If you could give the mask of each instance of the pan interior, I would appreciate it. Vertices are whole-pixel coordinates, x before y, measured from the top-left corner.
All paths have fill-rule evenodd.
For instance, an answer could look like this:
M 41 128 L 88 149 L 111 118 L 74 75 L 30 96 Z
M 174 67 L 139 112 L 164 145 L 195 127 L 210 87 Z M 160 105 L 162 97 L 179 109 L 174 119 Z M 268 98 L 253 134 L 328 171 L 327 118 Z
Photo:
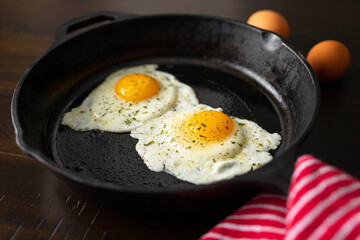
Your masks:
M 159 70 L 173 74 L 182 82 L 191 86 L 194 90 L 200 102 L 215 107 L 220 107 L 229 115 L 254 121 L 271 133 L 276 132 L 283 136 L 287 134 L 282 131 L 282 121 L 279 109 L 265 95 L 258 87 L 252 85 L 250 80 L 241 72 L 233 69 L 229 71 L 225 68 L 220 66 L 197 62 L 167 58 L 149 58 L 112 66 L 97 72 L 76 85 L 57 107 L 50 120 L 50 147 L 53 158 L 58 165 L 83 177 L 116 184 L 129 189 L 153 189 L 157 188 L 176 189 L 188 188 L 192 184 L 179 180 L 165 172 L 154 172 L 148 169 L 135 150 L 137 140 L 130 137 L 128 133 L 112 133 L 95 130 L 89 131 L 75 131 L 59 124 L 64 113 L 77 106 L 84 100 L 87 95 L 111 73 L 124 67 L 133 66 L 149 63 L 159 64 Z M 282 151 L 281 145 L 279 150 L 272 152 L 273 156 Z

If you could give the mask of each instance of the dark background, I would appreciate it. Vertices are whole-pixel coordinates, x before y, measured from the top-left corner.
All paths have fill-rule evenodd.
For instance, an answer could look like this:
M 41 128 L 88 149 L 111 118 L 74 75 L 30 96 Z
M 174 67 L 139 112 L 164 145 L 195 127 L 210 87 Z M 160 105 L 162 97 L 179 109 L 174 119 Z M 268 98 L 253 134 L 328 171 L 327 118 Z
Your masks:
M 70 190 L 45 167 L 33 158 L 27 156 L 16 146 L 10 112 L 10 105 L 12 94 L 18 80 L 29 65 L 49 47 L 58 26 L 71 19 L 95 11 L 114 11 L 135 14 L 188 13 L 218 16 L 244 21 L 256 10 L 270 9 L 280 12 L 287 19 L 290 26 L 290 36 L 287 42 L 306 56 L 312 46 L 321 40 L 334 39 L 343 42 L 350 50 L 352 61 L 348 72 L 339 80 L 329 83 L 321 83 L 321 104 L 318 119 L 311 133 L 300 149 L 300 153 L 311 153 L 326 162 L 337 166 L 360 179 L 360 79 L 360 1 L 319 0 L 315 1 L 289 1 L 285 0 L 269 1 L 240 0 L 206 1 L 187 0 L 125 1 L 108 0 L 102 1 L 49 1 L 41 0 L 27 1 L 0 1 L 0 239 L 192 239 L 196 239 L 228 214 L 230 210 L 218 209 L 209 209 L 213 214 L 204 216 L 200 213 L 189 213 L 185 216 L 150 216 L 139 213 L 126 213 L 99 205 L 83 198 Z

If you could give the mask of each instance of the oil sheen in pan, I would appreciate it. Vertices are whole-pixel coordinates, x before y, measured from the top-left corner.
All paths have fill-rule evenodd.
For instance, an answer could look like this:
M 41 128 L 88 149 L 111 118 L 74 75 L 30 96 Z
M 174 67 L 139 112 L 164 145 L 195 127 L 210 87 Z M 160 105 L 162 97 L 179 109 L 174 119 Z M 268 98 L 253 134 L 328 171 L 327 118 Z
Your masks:
M 71 170 L 76 171 L 81 175 L 102 181 L 118 184 L 126 188 L 151 189 L 162 187 L 173 189 L 180 189 L 192 184 L 179 180 L 172 176 L 163 172 L 154 172 L 148 169 L 134 148 L 138 140 L 131 138 L 128 133 L 113 133 L 94 130 L 82 132 L 73 130 L 59 123 L 53 137 L 52 153 L 56 162 Z M 215 107 L 221 107 L 229 115 L 251 120 L 256 122 L 262 127 L 270 132 L 280 132 L 280 124 L 276 113 L 268 99 L 258 90 L 244 80 L 218 70 L 200 65 L 166 64 L 159 64 L 159 70 L 171 73 L 182 82 L 191 86 L 194 90 L 200 102 Z M 78 106 L 96 85 L 100 84 L 109 73 L 109 70 L 95 75 L 84 81 L 84 85 L 74 88 L 73 92 L 62 107 L 60 116 L 73 107 Z

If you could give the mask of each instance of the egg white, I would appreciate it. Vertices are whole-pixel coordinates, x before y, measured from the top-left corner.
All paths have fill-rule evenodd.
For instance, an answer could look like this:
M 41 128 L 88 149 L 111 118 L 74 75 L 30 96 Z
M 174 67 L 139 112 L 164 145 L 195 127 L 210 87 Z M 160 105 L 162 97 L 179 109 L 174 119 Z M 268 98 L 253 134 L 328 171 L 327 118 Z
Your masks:
M 95 130 L 101 130 L 111 132 L 128 132 L 133 129 L 142 125 L 148 121 L 158 117 L 170 110 L 177 111 L 190 109 L 199 104 L 194 91 L 190 86 L 182 83 L 174 76 L 168 73 L 156 70 L 158 66 L 153 64 L 139 66 L 121 69 L 108 76 L 105 81 L 92 91 L 79 106 L 64 114 L 61 124 L 68 126 L 74 130 L 80 131 Z M 118 80 L 127 75 L 134 73 L 141 73 L 152 77 L 160 83 L 161 88 L 158 94 L 151 98 L 137 102 L 128 102 L 115 95 L 114 87 Z
M 159 172 L 164 171 L 182 180 L 197 184 L 206 184 L 226 179 L 229 179 L 247 172 L 256 169 L 272 160 L 269 150 L 277 148 L 281 140 L 281 136 L 276 133 L 271 134 L 252 121 L 231 117 L 235 127 L 231 135 L 225 139 L 208 145 L 194 145 L 190 142 L 184 144 L 174 141 L 176 134 L 179 134 L 179 125 L 180 121 L 190 114 L 203 110 L 209 110 L 222 111 L 221 107 L 216 109 L 201 104 L 191 110 L 177 111 L 169 111 L 164 115 L 132 131 L 130 135 L 139 140 L 135 148 L 150 170 Z

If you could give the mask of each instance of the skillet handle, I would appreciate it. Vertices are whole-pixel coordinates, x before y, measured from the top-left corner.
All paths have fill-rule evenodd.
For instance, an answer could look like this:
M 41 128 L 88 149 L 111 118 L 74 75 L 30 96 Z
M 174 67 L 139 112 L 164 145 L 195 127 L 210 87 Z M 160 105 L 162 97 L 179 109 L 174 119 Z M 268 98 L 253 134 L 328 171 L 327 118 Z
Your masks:
M 135 17 L 135 15 L 124 14 L 115 12 L 95 12 L 71 20 L 65 23 L 58 28 L 56 32 L 54 40 L 51 47 L 56 46 L 75 36 L 79 33 L 83 32 L 84 30 L 88 30 L 103 25 L 107 24 L 111 22 L 120 21 L 128 19 Z

